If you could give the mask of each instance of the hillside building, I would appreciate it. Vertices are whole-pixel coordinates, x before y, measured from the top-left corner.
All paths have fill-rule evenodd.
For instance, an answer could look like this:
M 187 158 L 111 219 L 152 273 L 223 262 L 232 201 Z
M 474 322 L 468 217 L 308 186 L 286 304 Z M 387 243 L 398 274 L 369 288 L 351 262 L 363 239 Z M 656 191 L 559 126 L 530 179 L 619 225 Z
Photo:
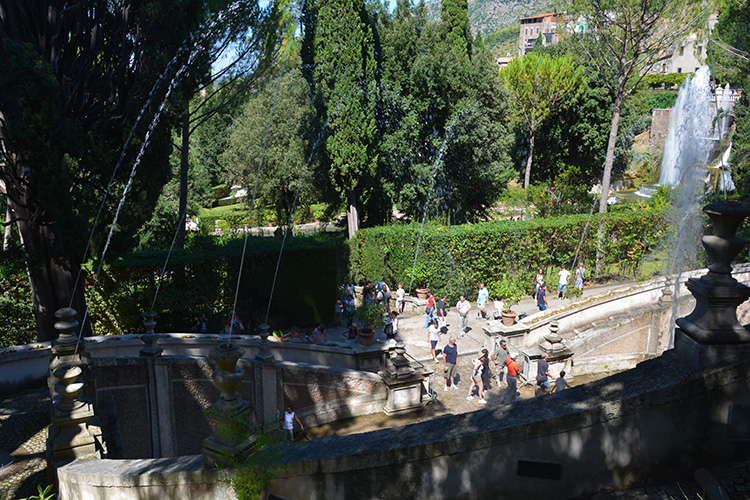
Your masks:
M 554 13 L 546 13 L 544 14 L 522 18 L 519 36 L 519 55 L 522 56 L 532 51 L 537 40 L 541 35 L 541 42 L 544 46 L 557 44 L 559 40 L 558 35 L 558 25 L 561 21 L 561 15 Z

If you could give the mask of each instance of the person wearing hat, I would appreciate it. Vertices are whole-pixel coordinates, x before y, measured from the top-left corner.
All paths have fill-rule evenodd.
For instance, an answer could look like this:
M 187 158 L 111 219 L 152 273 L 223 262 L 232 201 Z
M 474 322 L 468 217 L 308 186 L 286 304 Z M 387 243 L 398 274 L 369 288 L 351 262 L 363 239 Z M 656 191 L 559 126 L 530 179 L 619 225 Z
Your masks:
M 501 403 L 506 403 L 511 404 L 515 402 L 517 393 L 517 378 L 519 371 L 519 366 L 517 362 L 518 355 L 517 351 L 509 354 L 509 361 L 507 364 L 507 374 L 506 379 L 507 383 L 507 387 L 505 392 L 501 399 Z

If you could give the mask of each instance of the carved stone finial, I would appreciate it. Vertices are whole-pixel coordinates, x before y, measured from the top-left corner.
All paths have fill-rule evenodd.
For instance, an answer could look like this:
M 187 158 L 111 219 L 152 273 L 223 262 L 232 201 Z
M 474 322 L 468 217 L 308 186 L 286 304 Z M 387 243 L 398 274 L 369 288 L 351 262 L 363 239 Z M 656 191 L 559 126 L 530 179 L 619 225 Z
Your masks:
M 146 333 L 140 337 L 144 343 L 144 347 L 139 351 L 140 356 L 149 357 L 160 357 L 163 351 L 163 349 L 159 347 L 157 343 L 159 336 L 153 332 L 156 324 L 155 318 L 158 316 L 154 310 L 142 311 L 143 322 Z

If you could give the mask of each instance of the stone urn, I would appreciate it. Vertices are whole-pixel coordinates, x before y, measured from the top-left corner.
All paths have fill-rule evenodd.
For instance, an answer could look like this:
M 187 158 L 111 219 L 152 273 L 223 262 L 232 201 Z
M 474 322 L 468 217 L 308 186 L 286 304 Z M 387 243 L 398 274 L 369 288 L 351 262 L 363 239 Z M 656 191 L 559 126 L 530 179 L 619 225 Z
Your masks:
M 213 373 L 212 377 L 221 394 L 220 400 L 214 405 L 216 410 L 224 412 L 230 412 L 239 409 L 245 402 L 238 398 L 237 388 L 241 382 L 244 375 L 244 370 L 237 365 L 238 360 L 242 357 L 245 351 L 233 343 L 223 343 L 212 348 L 209 354 L 210 358 L 215 361 L 218 367 Z
M 503 325 L 508 326 L 512 326 L 516 323 L 517 312 L 510 310 L 501 310 L 501 320 Z
M 429 289 L 425 288 L 416 288 L 415 290 L 418 299 L 427 299 L 427 296 Z
M 358 333 L 358 338 L 361 346 L 371 346 L 374 340 L 375 332 L 373 329 L 360 329 Z

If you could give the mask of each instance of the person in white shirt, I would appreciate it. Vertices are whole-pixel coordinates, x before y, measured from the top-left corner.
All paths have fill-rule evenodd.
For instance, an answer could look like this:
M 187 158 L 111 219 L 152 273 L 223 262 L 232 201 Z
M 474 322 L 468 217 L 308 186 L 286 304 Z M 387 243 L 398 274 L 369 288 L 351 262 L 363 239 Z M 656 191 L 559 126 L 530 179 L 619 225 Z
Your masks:
M 479 290 L 477 296 L 477 306 L 478 310 L 477 313 L 478 317 L 485 318 L 487 317 L 486 305 L 488 301 L 489 297 L 489 293 L 484 283 L 480 283 Z
M 399 314 L 403 314 L 405 294 L 405 291 L 400 283 L 397 285 L 396 296 L 396 310 Z
M 301 431 L 304 431 L 304 427 L 294 411 L 293 411 L 291 406 L 287 406 L 286 410 L 284 414 L 284 424 L 283 422 L 284 437 L 285 441 L 294 441 L 294 430 L 293 432 L 294 420 L 298 421 Z
M 468 324 L 468 316 L 471 309 L 471 303 L 465 299 L 465 296 L 461 295 L 459 302 L 455 305 L 459 316 L 459 331 L 460 329 L 459 338 L 464 336 L 467 330 Z
M 429 324 L 428 331 L 428 341 L 430 344 L 430 356 L 434 359 L 435 363 L 439 362 L 436 356 L 436 347 L 440 339 L 440 330 L 436 319 L 432 319 Z
M 563 266 L 558 274 L 559 278 L 559 283 L 557 288 L 558 294 L 558 299 L 563 299 L 565 295 L 566 290 L 569 277 L 571 276 L 570 272 L 566 270 L 564 266 Z

